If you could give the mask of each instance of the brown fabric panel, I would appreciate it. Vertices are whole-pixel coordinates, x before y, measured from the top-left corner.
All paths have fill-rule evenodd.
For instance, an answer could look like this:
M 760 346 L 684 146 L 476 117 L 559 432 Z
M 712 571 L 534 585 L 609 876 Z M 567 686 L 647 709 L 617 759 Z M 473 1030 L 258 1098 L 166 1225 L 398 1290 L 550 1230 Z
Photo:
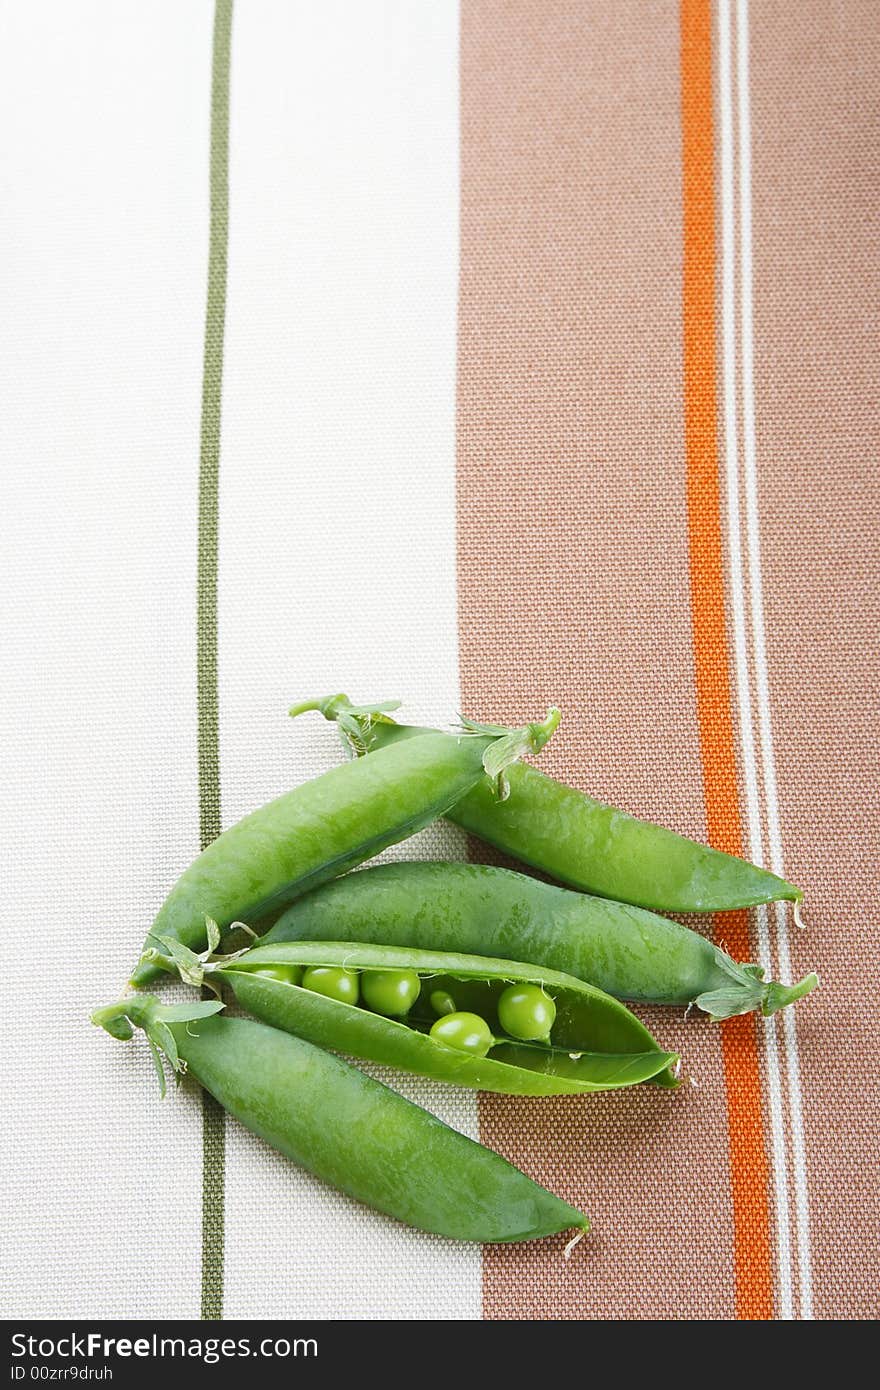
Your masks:
M 682 268 L 679 14 L 673 0 L 545 0 L 464 0 L 462 16 L 462 239 L 458 431 L 460 657 L 463 701 L 467 711 L 506 722 L 561 703 L 565 722 L 541 764 L 576 785 L 689 834 L 705 837 L 690 622 L 682 390 Z M 501 1097 L 480 1099 L 484 1139 L 593 1216 L 595 1232 L 563 1263 L 560 1242 L 488 1250 L 485 1263 L 485 1314 L 489 1318 L 731 1317 L 734 1303 L 726 1114 L 718 1032 L 701 1020 L 655 1011 L 648 1020 L 664 1043 L 681 1049 L 698 1086 L 537 1103 Z
M 754 198 L 756 420 L 770 682 L 786 870 L 806 891 L 805 915 L 810 929 L 793 942 L 796 972 L 817 966 L 823 989 L 797 1015 L 809 1183 L 816 1316 L 832 1318 L 877 1317 L 880 1280 L 878 1170 L 880 1123 L 876 1069 L 878 918 L 878 683 L 878 600 L 880 489 L 878 226 L 880 195 L 880 10 L 873 0 L 805 0 L 799 5 L 753 3 L 751 33 Z

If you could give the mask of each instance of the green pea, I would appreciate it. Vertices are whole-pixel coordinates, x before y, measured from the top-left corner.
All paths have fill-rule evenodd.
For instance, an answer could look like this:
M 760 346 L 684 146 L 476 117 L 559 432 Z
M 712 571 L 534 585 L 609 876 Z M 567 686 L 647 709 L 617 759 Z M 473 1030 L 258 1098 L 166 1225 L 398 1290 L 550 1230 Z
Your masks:
M 444 990 L 436 990 L 431 993 L 429 1000 L 432 1010 L 440 1017 L 454 1013 L 456 1010 L 456 1004 L 451 994 Z
M 294 965 L 265 965 L 257 968 L 254 973 L 266 978 L 282 983 L 293 985 L 298 985 L 302 982 L 303 971 L 302 967 Z
M 438 1019 L 429 1030 L 431 1037 L 451 1048 L 484 1058 L 495 1041 L 486 1021 L 478 1015 L 468 1012 L 454 1012 Z
M 551 997 L 538 985 L 527 983 L 511 985 L 502 992 L 498 1004 L 498 1017 L 502 1028 L 507 1035 L 522 1041 L 548 1041 L 556 1016 L 556 1006 Z
M 363 999 L 370 1009 L 379 1014 L 392 1017 L 403 1017 L 408 1013 L 420 993 L 421 983 L 416 971 L 405 969 L 365 972 L 362 981 Z
M 313 966 L 306 969 L 302 979 L 302 985 L 306 989 L 343 1003 L 356 1004 L 359 997 L 359 980 L 357 972 L 338 967 Z

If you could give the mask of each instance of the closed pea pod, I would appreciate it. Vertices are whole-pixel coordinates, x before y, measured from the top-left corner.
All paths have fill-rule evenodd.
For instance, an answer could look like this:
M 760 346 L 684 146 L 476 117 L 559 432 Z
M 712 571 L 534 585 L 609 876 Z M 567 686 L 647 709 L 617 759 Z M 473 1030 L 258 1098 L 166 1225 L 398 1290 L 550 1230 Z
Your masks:
M 286 911 L 262 939 L 263 946 L 289 940 L 347 939 L 354 941 L 383 941 L 391 945 L 501 956 L 541 965 L 589 981 L 616 998 L 640 1002 L 698 1006 L 718 1019 L 758 1009 L 768 1015 L 808 993 L 819 982 L 813 974 L 793 986 L 763 980 L 758 967 L 737 963 L 706 938 L 673 921 L 638 908 L 577 893 L 505 869 L 483 865 L 410 862 L 378 866 L 349 875 L 305 897 Z
M 255 920 L 293 898 L 363 862 L 434 821 L 479 780 L 491 776 L 500 795 L 505 791 L 507 765 L 525 752 L 538 752 L 556 728 L 559 711 L 551 711 L 544 723 L 484 736 L 433 734 L 424 739 L 384 750 L 379 756 L 333 769 L 251 813 L 214 840 L 178 879 L 158 913 L 131 983 L 140 988 L 159 974 L 153 955 L 157 936 L 170 937 L 190 949 L 200 950 L 206 942 L 206 918 L 223 928 L 240 919 Z
M 452 953 L 340 942 L 288 942 L 255 948 L 204 966 L 205 978 L 227 983 L 241 1007 L 264 1021 L 324 1047 L 442 1080 L 485 1090 L 522 1095 L 572 1094 L 619 1088 L 650 1080 L 675 1086 L 678 1056 L 662 1050 L 647 1029 L 618 1001 L 583 982 L 554 971 L 506 960 Z M 408 970 L 422 981 L 420 995 L 405 1019 L 394 1018 L 278 980 L 273 973 L 286 966 L 304 967 L 303 986 L 314 967 L 358 972 L 363 980 L 372 971 Z M 510 985 L 535 987 L 552 1001 L 556 1016 L 549 1040 L 533 1043 L 504 1033 L 498 1005 Z M 438 1018 L 433 998 L 439 991 L 453 995 L 456 1008 Z M 473 1036 L 473 1047 L 461 1039 Z M 270 965 L 273 975 L 262 973 Z
M 237 1119 L 288 1158 L 360 1201 L 422 1230 L 465 1241 L 504 1242 L 534 1239 L 573 1228 L 588 1230 L 588 1219 L 490 1150 L 461 1135 L 425 1111 L 342 1060 L 298 1038 L 253 1020 L 203 1016 L 217 1005 L 161 1006 L 153 996 L 143 994 L 98 1011 L 92 1020 L 117 1038 L 131 1038 L 133 1026 L 145 1028 L 155 1055 L 160 1047 L 181 1070 L 184 1066 Z
M 449 819 L 488 843 L 576 889 L 655 910 L 687 913 L 723 911 L 781 900 L 794 902 L 796 919 L 803 893 L 795 886 L 764 869 L 637 818 L 559 782 L 530 766 L 519 766 L 510 770 L 511 797 L 503 802 L 495 800 L 487 788 L 476 784 L 446 813 Z M 339 724 L 345 738 L 358 755 L 425 736 L 427 729 L 395 723 L 379 705 L 372 714 L 364 707 L 351 707 L 345 696 L 338 695 L 297 707 L 292 713 L 314 708 Z M 465 721 L 474 730 L 484 726 Z

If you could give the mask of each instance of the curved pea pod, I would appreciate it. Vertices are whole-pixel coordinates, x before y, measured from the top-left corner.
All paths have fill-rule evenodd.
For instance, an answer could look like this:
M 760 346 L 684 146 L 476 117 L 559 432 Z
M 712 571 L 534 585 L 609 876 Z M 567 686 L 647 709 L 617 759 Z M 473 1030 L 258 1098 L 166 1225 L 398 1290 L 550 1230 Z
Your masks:
M 540 1096 L 610 1090 L 652 1080 L 668 1086 L 677 1084 L 678 1056 L 662 1051 L 646 1028 L 618 1001 L 587 984 L 561 973 L 517 962 L 453 953 L 342 942 L 288 942 L 257 946 L 219 968 L 219 975 L 231 988 L 239 1004 L 262 1020 L 327 1048 L 452 1083 L 500 1093 Z M 278 979 L 279 967 L 341 966 L 350 972 L 413 970 L 422 982 L 420 995 L 404 1020 L 389 1018 Z M 538 985 L 555 1003 L 556 1015 L 549 1044 L 523 1042 L 503 1035 L 497 1012 L 499 996 L 511 984 Z M 483 1057 L 457 1051 L 430 1035 L 429 1028 L 436 1018 L 429 997 L 439 990 L 450 993 L 457 1008 L 485 1019 L 496 1038 L 491 1055 Z
M 285 1032 L 248 1020 L 203 1016 L 220 1005 L 163 1006 L 151 995 L 131 997 L 96 1013 L 92 1021 L 120 1039 L 131 1035 L 132 1025 L 144 1028 L 156 1056 L 162 1049 L 179 1071 L 186 1068 L 233 1116 L 292 1161 L 364 1203 L 425 1231 L 464 1241 L 505 1242 L 535 1239 L 574 1228 L 583 1233 L 590 1228 L 586 1217 L 536 1183 L 492 1151 L 454 1131 L 433 1116 L 339 1058 Z
M 492 795 L 505 794 L 508 763 L 526 752 L 539 752 L 558 724 L 559 712 L 552 709 L 544 722 L 509 731 L 496 726 L 486 735 L 432 733 L 425 738 L 385 749 L 376 757 L 335 768 L 254 811 L 211 842 L 176 882 L 155 919 L 131 983 L 138 988 L 156 978 L 155 939 L 172 937 L 190 950 L 205 946 L 208 918 L 223 928 L 238 920 L 256 920 L 291 899 L 361 863 L 433 822 L 479 780 L 494 781 Z
M 760 967 L 738 963 L 704 937 L 674 921 L 636 907 L 577 893 L 501 868 L 466 863 L 412 862 L 377 866 L 349 875 L 303 898 L 287 910 L 262 939 L 263 946 L 291 940 L 323 940 L 340 937 L 355 941 L 381 941 L 397 946 L 501 955 L 548 967 L 591 982 L 618 999 L 672 1005 L 695 1004 L 716 1019 L 760 1009 L 767 1016 L 809 992 L 819 981 L 812 973 L 793 986 L 763 980 Z
M 793 901 L 798 923 L 802 890 L 766 870 L 628 814 L 561 783 L 528 765 L 511 768 L 509 800 L 497 802 L 484 786 L 475 785 L 447 813 L 448 818 L 481 839 L 571 887 L 597 895 L 659 911 L 697 913 L 730 910 L 781 900 Z M 351 707 L 345 696 L 338 695 L 297 707 L 293 712 L 314 708 L 339 724 L 346 742 L 359 755 L 425 736 L 427 729 L 394 723 L 379 705 L 371 714 L 366 707 Z

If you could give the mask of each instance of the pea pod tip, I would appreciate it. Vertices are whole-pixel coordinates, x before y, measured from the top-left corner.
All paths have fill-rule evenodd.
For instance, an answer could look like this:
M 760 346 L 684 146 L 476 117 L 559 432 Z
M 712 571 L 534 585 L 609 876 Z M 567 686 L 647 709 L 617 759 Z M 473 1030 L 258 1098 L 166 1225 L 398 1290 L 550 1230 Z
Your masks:
M 589 1219 L 584 1218 L 584 1223 L 576 1229 L 576 1233 L 566 1244 L 564 1248 L 563 1254 L 564 1260 L 570 1260 L 573 1250 L 590 1230 L 591 1228 Z

